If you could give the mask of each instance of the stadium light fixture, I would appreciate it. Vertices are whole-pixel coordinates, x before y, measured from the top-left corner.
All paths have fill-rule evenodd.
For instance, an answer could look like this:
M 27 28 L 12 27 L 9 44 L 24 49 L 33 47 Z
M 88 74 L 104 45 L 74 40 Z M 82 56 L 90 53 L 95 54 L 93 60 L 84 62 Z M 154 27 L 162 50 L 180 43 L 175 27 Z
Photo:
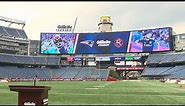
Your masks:
M 9 18 L 0 16 L 0 20 L 2 21 L 14 23 L 19 24 L 25 25 L 25 21 L 14 19 Z

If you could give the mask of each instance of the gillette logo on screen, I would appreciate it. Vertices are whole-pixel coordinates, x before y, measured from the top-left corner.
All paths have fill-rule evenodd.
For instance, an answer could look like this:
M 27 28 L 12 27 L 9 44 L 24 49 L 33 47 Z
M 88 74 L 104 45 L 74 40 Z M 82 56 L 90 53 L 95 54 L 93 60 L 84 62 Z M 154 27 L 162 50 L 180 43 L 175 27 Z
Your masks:
M 96 43 L 98 46 L 109 46 L 111 42 L 112 41 L 107 40 L 103 41 L 105 40 L 97 40 Z

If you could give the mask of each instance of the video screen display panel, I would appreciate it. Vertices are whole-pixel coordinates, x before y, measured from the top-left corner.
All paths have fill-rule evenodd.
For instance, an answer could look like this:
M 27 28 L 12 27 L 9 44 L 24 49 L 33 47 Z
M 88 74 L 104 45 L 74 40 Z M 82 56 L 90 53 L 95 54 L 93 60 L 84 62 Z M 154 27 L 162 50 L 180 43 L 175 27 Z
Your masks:
M 41 41 L 40 48 L 41 54 L 74 54 L 74 48 L 75 44 L 76 34 L 70 33 L 41 33 Z
M 169 26 L 165 28 L 150 29 L 142 30 L 126 31 L 118 32 L 114 32 L 94 33 L 41 33 L 40 48 L 40 53 L 43 54 L 55 54 L 53 55 L 62 54 L 104 54 L 125 53 L 145 53 L 158 52 L 169 51 L 173 49 L 172 30 Z
M 170 28 L 161 28 L 157 29 L 152 29 L 136 31 L 131 31 L 130 34 L 130 38 L 131 40 L 129 44 L 130 44 L 129 47 L 129 51 L 127 52 L 150 52 L 163 51 L 167 51 L 171 50 L 171 33 Z
M 129 36 L 129 31 L 125 32 L 115 32 L 99 33 L 80 33 L 78 38 L 78 42 L 76 48 L 77 46 L 75 53 L 80 54 L 99 54 L 116 53 L 122 53 L 127 51 L 127 48 Z

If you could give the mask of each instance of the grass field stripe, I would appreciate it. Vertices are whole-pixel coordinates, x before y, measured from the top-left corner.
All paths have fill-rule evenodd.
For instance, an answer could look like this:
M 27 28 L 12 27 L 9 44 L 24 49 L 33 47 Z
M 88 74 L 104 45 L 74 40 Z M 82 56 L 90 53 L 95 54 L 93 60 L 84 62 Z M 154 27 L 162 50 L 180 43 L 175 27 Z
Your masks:
M 95 87 L 99 87 L 97 88 L 102 87 L 106 87 L 104 86 L 93 86 Z
M 48 93 L 50 94 L 54 94 L 58 95 L 56 94 L 65 95 L 106 95 L 104 96 L 108 95 L 119 96 L 136 96 L 136 94 L 125 94 L 127 95 L 123 94 L 107 94 L 109 93 L 102 94 L 98 93 L 100 94 L 94 94 L 96 93 L 92 94 L 88 93 L 89 94 L 85 93 L 87 94 L 83 93 Z M 166 96 L 164 97 L 168 96 L 172 97 L 170 96 L 177 97 L 185 97 L 184 95 L 158 95 L 160 94 L 153 95 L 149 95 L 145 94 L 147 95 L 143 94 L 138 96 L 160 96 L 158 97 L 162 96 Z
M 118 81 L 114 82 L 102 81 L 52 81 L 40 81 L 38 82 L 38 86 L 49 86 L 52 88 L 48 92 L 49 105 L 60 104 L 64 104 L 71 105 L 75 104 L 79 105 L 84 104 L 90 105 L 97 104 L 103 104 L 114 105 L 120 104 L 127 105 L 141 105 L 143 104 L 148 105 L 152 104 L 156 105 L 159 104 L 161 105 L 168 104 L 172 105 L 177 104 L 185 104 L 185 94 L 184 87 L 181 91 L 178 84 L 174 84 L 162 83 L 158 80 L 128 80 L 126 81 Z M 7 104 L 5 105 L 17 104 L 17 92 L 11 92 L 9 88 L 8 89 L 8 85 L 32 85 L 33 82 L 10 82 L 6 83 L 1 83 L 0 86 L 0 105 Z M 95 86 L 106 86 L 104 87 L 96 87 L 92 87 Z
M 167 88 L 178 90 L 176 89 L 180 90 L 184 90 L 185 92 L 185 89 L 180 89 L 177 84 L 177 88 L 174 88 L 170 86 L 157 85 L 153 84 L 155 83 L 144 82 L 143 80 L 142 84 L 143 83 L 154 86 L 163 87 L 163 88 L 166 87 L 164 88 L 169 87 Z M 162 83 L 165 84 L 167 83 Z

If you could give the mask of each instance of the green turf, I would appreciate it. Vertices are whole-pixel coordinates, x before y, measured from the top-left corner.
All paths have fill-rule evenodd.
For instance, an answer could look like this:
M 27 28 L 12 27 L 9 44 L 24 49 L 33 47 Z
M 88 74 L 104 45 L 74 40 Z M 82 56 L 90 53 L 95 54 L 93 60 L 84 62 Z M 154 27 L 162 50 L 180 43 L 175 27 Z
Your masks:
M 49 90 L 49 104 L 185 104 L 185 89 L 180 89 L 178 84 L 170 84 L 162 83 L 158 81 L 118 81 L 114 83 L 112 83 L 104 81 L 63 81 L 55 82 L 57 81 L 53 82 L 39 82 L 36 84 L 41 85 L 50 86 L 52 90 Z M 14 82 L 2 83 L 1 81 L 0 86 L 0 104 L 7 104 L 5 105 L 12 104 L 17 104 L 17 93 L 15 92 L 9 91 L 8 85 L 33 85 L 33 83 L 31 82 Z M 99 88 L 97 89 L 92 89 L 94 88 Z M 98 86 L 100 87 L 95 87 Z

